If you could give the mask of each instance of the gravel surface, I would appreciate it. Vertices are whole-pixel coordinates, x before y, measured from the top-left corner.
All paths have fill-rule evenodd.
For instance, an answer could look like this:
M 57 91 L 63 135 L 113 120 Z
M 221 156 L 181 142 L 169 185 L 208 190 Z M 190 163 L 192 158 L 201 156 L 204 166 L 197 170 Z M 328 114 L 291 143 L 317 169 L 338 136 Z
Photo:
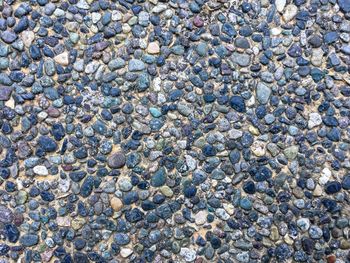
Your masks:
M 117 0 L 32 0 L 26 1 L 0 0 L 0 263 L 15 262 L 110 263 L 125 262 L 192 262 L 247 263 L 302 262 L 343 263 L 350 262 L 350 36 L 350 0 L 254 0 L 250 1 L 204 0 Z

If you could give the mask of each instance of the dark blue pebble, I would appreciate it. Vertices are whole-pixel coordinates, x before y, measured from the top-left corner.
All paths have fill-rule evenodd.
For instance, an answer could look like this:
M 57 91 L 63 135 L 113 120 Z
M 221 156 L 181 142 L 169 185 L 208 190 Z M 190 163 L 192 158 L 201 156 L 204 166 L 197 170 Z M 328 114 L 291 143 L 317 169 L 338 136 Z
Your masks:
M 53 152 L 57 150 L 57 144 L 54 140 L 47 136 L 40 136 L 38 140 L 38 145 L 46 152 Z
M 94 186 L 94 177 L 92 176 L 88 176 L 84 181 L 81 186 L 80 193 L 81 196 L 83 197 L 87 197 L 92 193 Z
M 246 112 L 246 108 L 244 99 L 242 97 L 238 96 L 232 96 L 230 100 L 230 105 L 235 111 L 236 109 L 236 111 L 241 113 Z
M 184 196 L 188 198 L 192 198 L 192 197 L 196 196 L 197 190 L 195 186 L 191 185 L 186 187 L 185 187 L 183 191 L 184 192 Z
M 16 243 L 19 238 L 20 234 L 20 233 L 17 227 L 13 224 L 6 224 L 4 228 L 8 241 L 12 243 Z
M 133 223 L 135 223 L 142 220 L 144 217 L 144 213 L 139 210 L 141 209 L 135 208 L 131 209 L 133 210 L 127 211 L 125 213 L 125 218 L 128 222 Z
M 10 248 L 7 244 L 0 244 L 0 255 L 3 256 L 7 254 L 9 252 Z
M 346 177 L 345 175 L 342 181 L 342 185 L 343 189 L 348 190 L 350 190 L 350 175 L 347 175 Z
M 327 182 L 325 186 L 325 190 L 327 194 L 334 194 L 340 191 L 342 186 L 341 183 L 340 183 L 336 181 L 330 181 L 332 182 Z
M 208 144 L 204 145 L 204 146 L 202 150 L 203 154 L 207 157 L 215 156 L 217 152 L 214 146 L 210 145 L 211 144 Z
M 243 189 L 246 193 L 250 194 L 254 194 L 256 192 L 256 188 L 254 182 L 252 181 L 248 181 L 243 184 Z

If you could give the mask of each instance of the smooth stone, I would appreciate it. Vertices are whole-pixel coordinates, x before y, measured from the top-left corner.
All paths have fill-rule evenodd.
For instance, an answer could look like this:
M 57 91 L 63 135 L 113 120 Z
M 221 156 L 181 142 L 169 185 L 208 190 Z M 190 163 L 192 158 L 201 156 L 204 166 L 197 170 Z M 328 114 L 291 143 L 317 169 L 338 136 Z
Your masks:
M 35 166 L 33 169 L 33 172 L 38 175 L 43 176 L 44 176 L 48 175 L 48 171 L 46 167 L 42 165 L 37 165 L 39 166 Z
M 58 146 L 56 142 L 51 138 L 47 136 L 40 136 L 38 140 L 38 143 L 41 148 L 46 152 L 55 152 L 57 150 Z
M 258 101 L 262 104 L 266 104 L 268 101 L 272 92 L 270 87 L 267 86 L 263 83 L 259 82 L 257 86 L 256 92 L 257 98 Z
M 340 191 L 342 187 L 340 182 L 335 181 L 330 181 L 325 184 L 325 192 L 328 194 L 334 194 Z
M 203 210 L 200 211 L 194 216 L 196 225 L 202 225 L 206 223 L 207 221 L 207 212 Z
M 107 162 L 108 166 L 111 168 L 121 168 L 125 165 L 126 161 L 126 157 L 125 157 L 124 153 L 120 152 L 117 152 L 108 157 Z
M 117 212 L 121 210 L 123 206 L 123 204 L 122 200 L 116 197 L 112 197 L 110 201 L 110 204 L 113 210 Z
M 123 258 L 127 258 L 133 254 L 133 250 L 129 248 L 122 248 L 120 252 L 120 254 Z
M 156 54 L 160 53 L 160 48 L 158 43 L 156 42 L 150 42 L 148 45 L 147 49 L 147 53 L 152 54 Z
M 20 233 L 17 227 L 13 224 L 7 224 L 6 226 L 5 224 L 4 230 L 7 238 L 9 242 L 14 243 L 16 243 L 19 238 L 20 234 Z
M 6 30 L 1 33 L 1 38 L 5 43 L 10 44 L 14 42 L 17 38 L 17 34 L 11 31 Z
M 159 187 L 163 186 L 166 182 L 167 177 L 165 171 L 165 169 L 163 167 L 154 173 L 154 174 L 151 179 L 151 185 L 154 187 Z

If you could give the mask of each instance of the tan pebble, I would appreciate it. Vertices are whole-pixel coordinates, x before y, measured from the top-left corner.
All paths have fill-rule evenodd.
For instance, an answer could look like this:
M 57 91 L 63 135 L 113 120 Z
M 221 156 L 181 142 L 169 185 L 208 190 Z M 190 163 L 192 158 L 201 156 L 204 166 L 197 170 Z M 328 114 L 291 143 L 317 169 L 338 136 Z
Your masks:
M 110 204 L 114 211 L 118 211 L 116 212 L 120 211 L 123 206 L 123 204 L 121 200 L 122 199 L 116 198 L 118 197 L 114 197 L 110 200 Z
M 69 57 L 68 52 L 64 52 L 54 57 L 55 62 L 63 66 L 68 66 L 69 64 Z
M 160 52 L 160 48 L 157 42 L 151 42 L 148 44 L 147 51 L 150 54 L 158 54 Z

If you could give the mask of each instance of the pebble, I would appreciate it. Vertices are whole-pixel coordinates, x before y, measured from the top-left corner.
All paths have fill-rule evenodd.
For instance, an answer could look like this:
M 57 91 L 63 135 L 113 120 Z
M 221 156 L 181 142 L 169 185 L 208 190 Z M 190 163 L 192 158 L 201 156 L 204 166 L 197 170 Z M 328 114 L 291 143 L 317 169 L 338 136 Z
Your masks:
M 256 91 L 257 96 L 257 100 L 262 104 L 266 104 L 268 101 L 271 95 L 271 89 L 269 87 L 262 83 L 258 83 Z
M 290 4 L 286 6 L 283 12 L 283 18 L 285 22 L 290 22 L 297 14 L 298 10 L 297 6 L 293 5 L 294 4 Z
M 181 248 L 180 253 L 180 257 L 181 255 L 183 259 L 187 262 L 193 262 L 196 258 L 197 254 L 196 256 L 196 251 L 193 250 L 188 248 Z
M 160 48 L 157 42 L 151 42 L 148 44 L 147 51 L 150 54 L 156 54 L 160 53 Z
M 33 170 L 35 174 L 42 176 L 47 176 L 49 173 L 46 167 L 42 165 L 38 165 L 34 167 Z
M 286 4 L 286 0 L 277 0 L 275 3 L 277 11 L 281 13 L 282 13 L 282 12 L 284 9 Z
M 109 156 L 107 161 L 110 168 L 121 168 L 125 165 L 126 161 L 125 155 L 121 152 L 117 152 Z
M 68 66 L 69 64 L 69 57 L 68 52 L 64 52 L 54 57 L 55 62 L 63 66 Z
M 320 114 L 318 113 L 310 113 L 309 116 L 308 124 L 308 128 L 311 129 L 318 126 L 322 124 L 322 118 Z

